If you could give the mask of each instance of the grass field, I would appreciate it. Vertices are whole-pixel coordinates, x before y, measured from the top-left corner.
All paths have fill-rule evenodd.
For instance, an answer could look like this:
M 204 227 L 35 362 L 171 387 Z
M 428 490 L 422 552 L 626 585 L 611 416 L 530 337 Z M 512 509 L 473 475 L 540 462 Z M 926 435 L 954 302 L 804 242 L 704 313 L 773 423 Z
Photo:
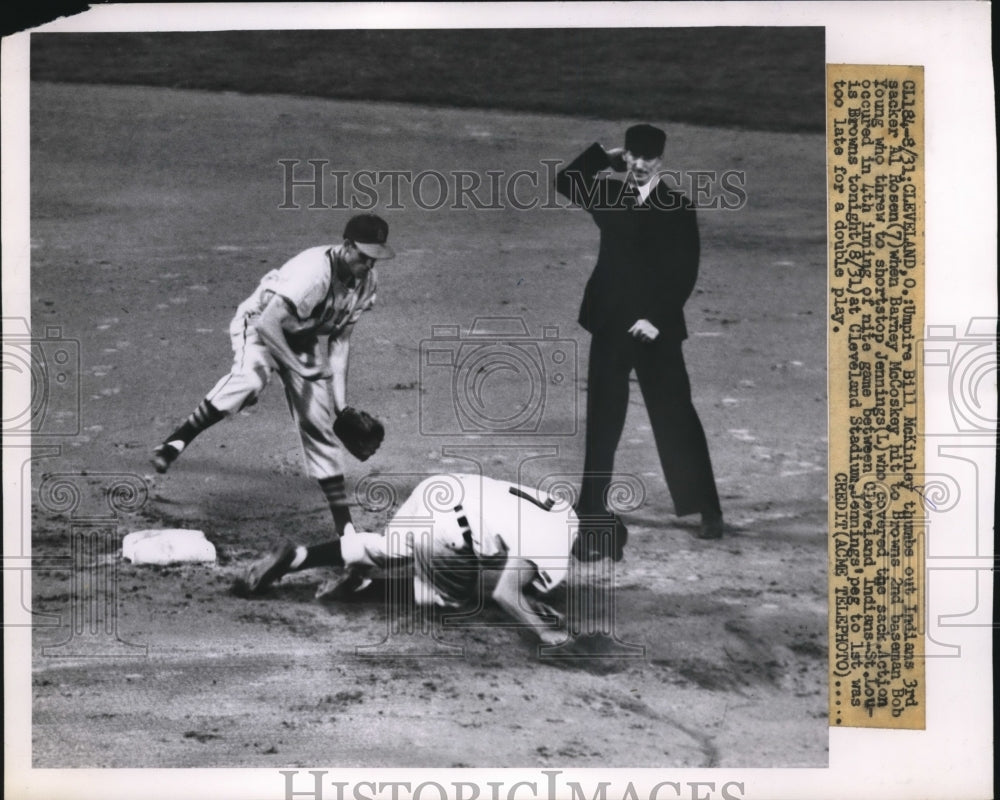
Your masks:
M 139 85 L 487 108 L 579 115 L 606 119 L 641 118 L 736 128 L 782 131 L 821 131 L 824 119 L 824 32 L 822 28 L 717 28 L 691 29 L 642 28 L 590 29 L 259 31 L 206 32 L 43 34 L 32 36 L 32 76 L 36 80 Z

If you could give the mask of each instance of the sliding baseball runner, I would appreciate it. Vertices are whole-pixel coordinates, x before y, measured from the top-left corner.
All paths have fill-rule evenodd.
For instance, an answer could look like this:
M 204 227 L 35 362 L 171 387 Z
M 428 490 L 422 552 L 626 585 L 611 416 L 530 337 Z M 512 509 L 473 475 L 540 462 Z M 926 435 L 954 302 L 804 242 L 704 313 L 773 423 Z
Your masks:
M 619 520 L 613 531 L 604 531 L 602 540 L 578 547 L 579 521 L 571 506 L 544 492 L 479 475 L 445 474 L 424 478 L 404 501 L 382 533 L 351 533 L 337 540 L 309 547 L 285 543 L 252 566 L 234 588 L 239 594 L 257 595 L 289 572 L 320 566 L 347 566 L 346 576 L 337 583 L 321 587 L 316 597 L 332 600 L 365 587 L 374 571 L 405 564 L 412 566 L 415 602 L 454 609 L 480 597 L 485 572 L 499 573 L 489 595 L 507 614 L 535 632 L 545 645 L 564 641 L 566 633 L 558 630 L 559 616 L 541 599 L 567 579 L 571 554 L 591 560 L 606 555 L 620 561 L 628 532 Z

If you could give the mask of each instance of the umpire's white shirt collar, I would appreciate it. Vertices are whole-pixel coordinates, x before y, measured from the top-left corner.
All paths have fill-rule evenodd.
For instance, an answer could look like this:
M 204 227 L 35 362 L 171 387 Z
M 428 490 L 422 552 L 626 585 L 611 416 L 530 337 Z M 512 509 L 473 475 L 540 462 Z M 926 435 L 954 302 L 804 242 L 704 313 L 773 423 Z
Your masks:
M 641 185 L 637 185 L 638 195 L 638 203 L 642 204 L 647 201 L 649 196 L 660 180 L 660 176 L 659 172 L 655 172 L 652 176 L 649 181 Z

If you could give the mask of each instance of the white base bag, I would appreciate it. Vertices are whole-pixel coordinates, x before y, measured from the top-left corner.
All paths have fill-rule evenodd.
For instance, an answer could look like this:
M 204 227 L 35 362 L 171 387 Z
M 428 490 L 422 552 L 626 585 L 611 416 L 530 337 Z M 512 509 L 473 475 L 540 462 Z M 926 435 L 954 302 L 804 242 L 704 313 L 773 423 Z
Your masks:
M 203 531 L 183 529 L 152 529 L 133 532 L 125 536 L 122 543 L 122 557 L 136 564 L 152 564 L 161 565 L 185 562 L 205 562 L 214 563 L 216 559 L 216 550 L 213 544 L 206 539 Z

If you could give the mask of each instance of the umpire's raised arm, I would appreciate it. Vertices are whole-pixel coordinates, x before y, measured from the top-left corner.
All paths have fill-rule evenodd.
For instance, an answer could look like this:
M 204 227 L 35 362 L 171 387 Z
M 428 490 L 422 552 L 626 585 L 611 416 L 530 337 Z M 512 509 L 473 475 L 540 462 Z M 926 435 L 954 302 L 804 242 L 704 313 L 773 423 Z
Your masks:
M 557 191 L 575 204 L 592 211 L 602 200 L 606 206 L 608 198 L 601 196 L 601 184 L 596 177 L 597 173 L 616 165 L 614 156 L 620 154 L 614 151 L 608 152 L 599 143 L 594 143 L 566 167 L 557 173 L 555 184 Z

